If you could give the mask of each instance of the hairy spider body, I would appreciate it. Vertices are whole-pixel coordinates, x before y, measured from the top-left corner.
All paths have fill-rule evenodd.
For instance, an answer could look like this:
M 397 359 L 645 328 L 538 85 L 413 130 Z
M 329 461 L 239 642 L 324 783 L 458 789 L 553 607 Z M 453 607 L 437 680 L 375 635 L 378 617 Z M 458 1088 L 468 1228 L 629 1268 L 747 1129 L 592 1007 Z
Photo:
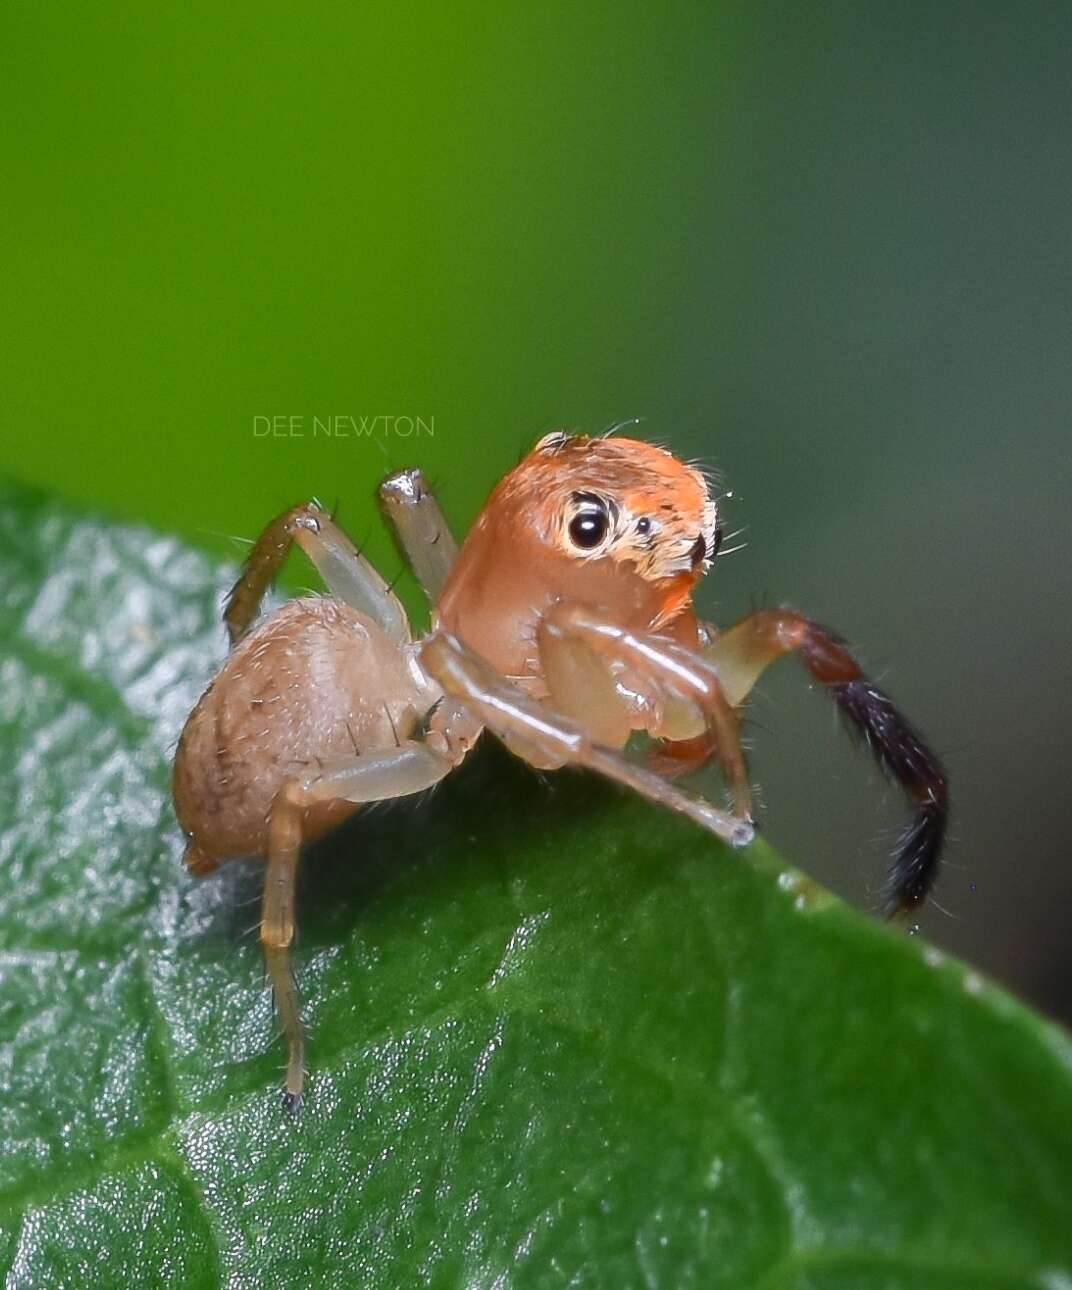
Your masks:
M 215 868 L 221 860 L 266 852 L 272 803 L 284 780 L 307 766 L 344 760 L 365 748 L 389 748 L 401 739 L 409 739 L 439 694 L 415 664 L 413 645 L 399 647 L 371 618 L 331 597 L 306 597 L 290 601 L 239 640 L 185 727 L 174 773 L 174 794 L 181 818 L 193 821 L 201 869 Z M 303 822 L 303 839 L 308 842 L 358 808 L 355 804 L 339 799 L 311 806 Z
M 845 642 L 828 630 L 789 609 L 762 610 L 721 633 L 695 616 L 691 596 L 722 542 L 719 509 L 703 475 L 662 448 L 628 439 L 547 435 L 495 489 L 459 551 L 418 470 L 393 475 L 380 487 L 383 508 L 434 609 L 431 633 L 415 642 L 399 600 L 331 518 L 312 502 L 278 516 L 258 538 L 225 611 L 233 651 L 187 721 L 176 756 L 173 791 L 192 873 L 206 874 L 228 859 L 257 853 L 268 860 L 260 935 L 288 1045 L 286 1098 L 296 1106 L 303 1087 L 303 1035 L 288 953 L 294 934 L 294 884 L 301 847 L 365 803 L 414 794 L 438 782 L 461 761 L 486 727 L 534 767 L 587 766 L 688 817 L 736 847 L 754 837 L 750 785 L 738 735 L 741 706 L 765 667 L 795 651 L 916 808 L 890 871 L 888 912 L 908 910 L 923 901 L 934 877 L 946 824 L 947 790 L 941 764 L 886 696 L 867 681 Z M 295 541 L 313 559 L 331 595 L 295 600 L 254 624 L 260 600 Z M 728 813 L 675 785 L 675 775 L 717 759 L 733 800 Z M 621 752 L 636 730 L 657 742 L 646 766 Z

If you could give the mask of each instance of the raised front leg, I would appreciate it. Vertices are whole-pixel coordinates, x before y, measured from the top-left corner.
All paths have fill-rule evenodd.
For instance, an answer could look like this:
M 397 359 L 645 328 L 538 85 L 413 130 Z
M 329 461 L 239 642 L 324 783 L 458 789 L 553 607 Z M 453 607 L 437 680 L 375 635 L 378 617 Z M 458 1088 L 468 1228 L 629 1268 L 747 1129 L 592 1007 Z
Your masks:
M 755 837 L 752 821 L 731 816 L 698 797 L 688 795 L 659 776 L 614 751 L 597 743 L 579 722 L 556 711 L 552 706 L 530 697 L 477 656 L 455 637 L 441 631 L 433 633 L 421 648 L 422 665 L 448 695 L 454 696 L 464 707 L 516 751 L 538 766 L 553 767 L 569 764 L 588 767 L 667 808 L 683 814 L 734 847 L 744 846 Z
M 846 643 L 831 631 L 790 609 L 771 609 L 754 613 L 714 638 L 701 652 L 716 668 L 727 696 L 734 705 L 740 705 L 767 666 L 782 656 L 796 651 L 812 676 L 828 689 L 852 730 L 862 736 L 879 765 L 900 786 L 917 810 L 898 847 L 888 876 L 887 905 L 889 914 L 908 911 L 923 901 L 935 878 L 948 817 L 948 790 L 943 765 L 885 694 L 867 679 Z
M 379 488 L 381 504 L 407 562 L 412 569 L 430 604 L 435 605 L 457 556 L 457 545 L 439 505 L 419 469 L 406 469 L 387 477 Z
M 653 737 L 676 741 L 711 737 L 732 792 L 735 810 L 742 820 L 751 820 L 751 794 L 746 764 L 739 738 L 737 717 L 722 688 L 718 672 L 705 658 L 662 636 L 627 631 L 612 616 L 578 603 L 554 604 L 540 622 L 538 634 L 541 663 L 554 706 L 578 720 L 594 737 L 613 746 L 622 746 L 633 728 L 645 728 Z M 620 692 L 617 682 L 627 691 L 638 692 L 643 711 Z
M 265 593 L 277 575 L 293 543 L 297 543 L 313 563 L 333 596 L 370 617 L 394 640 L 401 643 L 411 639 L 408 622 L 402 605 L 378 571 L 362 557 L 348 536 L 316 502 L 309 502 L 282 513 L 267 525 L 249 553 L 243 572 L 228 597 L 224 618 L 232 645 L 241 637 L 255 616 Z

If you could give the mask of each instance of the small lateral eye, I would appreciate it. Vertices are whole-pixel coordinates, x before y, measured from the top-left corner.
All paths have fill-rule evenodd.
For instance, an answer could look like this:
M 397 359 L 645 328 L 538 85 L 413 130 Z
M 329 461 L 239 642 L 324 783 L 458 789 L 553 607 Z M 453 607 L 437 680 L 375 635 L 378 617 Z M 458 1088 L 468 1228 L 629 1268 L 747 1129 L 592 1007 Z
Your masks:
M 603 506 L 588 504 L 571 519 L 568 528 L 569 537 L 573 544 L 579 548 L 589 550 L 596 548 L 605 540 L 609 526 L 609 517 Z
M 645 536 L 651 532 L 652 526 L 652 522 L 649 517 L 643 516 L 636 521 L 635 528 L 638 535 Z

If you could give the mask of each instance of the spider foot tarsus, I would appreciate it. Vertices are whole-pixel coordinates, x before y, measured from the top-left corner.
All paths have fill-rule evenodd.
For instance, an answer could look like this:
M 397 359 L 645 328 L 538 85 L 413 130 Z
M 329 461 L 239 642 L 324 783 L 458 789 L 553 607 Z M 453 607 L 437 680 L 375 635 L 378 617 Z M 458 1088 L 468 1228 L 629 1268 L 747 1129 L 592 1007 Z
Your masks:
M 948 821 L 948 787 L 942 763 L 883 692 L 862 677 L 830 686 L 832 694 L 852 733 L 863 738 L 879 766 L 900 785 L 915 807 L 915 815 L 902 836 L 895 851 L 885 887 L 886 916 L 904 915 L 923 903 L 935 879 Z
M 882 770 L 900 787 L 914 809 L 913 819 L 896 850 L 886 885 L 886 912 L 890 916 L 910 911 L 922 903 L 936 877 L 948 816 L 948 785 L 943 765 L 891 700 L 866 677 L 848 644 L 833 631 L 789 608 L 756 611 L 723 633 L 714 635 L 702 654 L 716 665 L 735 705 L 740 705 L 769 663 L 795 650 L 811 676 L 828 690 L 852 734 L 863 741 Z

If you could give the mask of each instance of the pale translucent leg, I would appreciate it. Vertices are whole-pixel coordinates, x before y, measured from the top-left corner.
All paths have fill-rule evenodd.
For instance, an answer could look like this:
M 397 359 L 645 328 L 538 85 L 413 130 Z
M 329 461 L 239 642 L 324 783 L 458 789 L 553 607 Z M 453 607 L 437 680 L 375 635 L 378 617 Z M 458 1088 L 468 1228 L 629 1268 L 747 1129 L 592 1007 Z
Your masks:
M 266 966 L 272 985 L 277 1010 L 287 1042 L 288 1054 L 285 1082 L 285 1099 L 287 1106 L 295 1110 L 300 1103 L 304 1078 L 304 1041 L 297 991 L 290 963 L 290 948 L 295 932 L 295 884 L 302 839 L 303 807 L 299 797 L 289 786 L 281 791 L 273 803 L 269 823 L 267 859 L 260 934 Z
M 623 665 L 642 690 L 655 696 L 657 712 L 648 732 L 657 738 L 690 739 L 710 730 L 715 736 L 719 756 L 733 795 L 735 810 L 743 819 L 750 819 L 751 795 L 745 759 L 740 742 L 737 716 L 720 683 L 720 672 L 697 653 L 659 635 L 629 632 L 608 615 L 580 604 L 562 603 L 553 605 L 541 621 L 538 636 L 541 660 L 555 706 L 577 719 L 589 732 L 605 731 L 604 741 L 619 746 L 628 738 L 629 725 L 619 739 L 613 737 L 616 727 L 628 718 L 630 709 L 614 688 L 609 666 Z
M 229 596 L 224 617 L 232 644 L 240 638 L 256 614 L 264 594 L 278 573 L 293 543 L 297 543 L 316 567 L 333 596 L 370 617 L 395 641 L 402 643 L 411 639 L 408 621 L 401 603 L 375 568 L 362 557 L 346 533 L 313 501 L 283 512 L 267 525 L 249 553 L 243 572 Z
M 307 809 L 334 800 L 361 803 L 411 795 L 433 786 L 455 766 L 469 744 L 459 745 L 440 730 L 434 732 L 442 751 L 417 742 L 405 742 L 396 748 L 364 754 L 312 768 L 287 783 L 274 800 L 269 821 L 267 863 L 260 933 L 267 968 L 288 1047 L 284 1102 L 294 1110 L 300 1104 L 304 1080 L 304 1038 L 297 990 L 290 963 L 290 949 L 295 933 L 295 884 Z
M 443 513 L 419 469 L 410 469 L 395 473 L 384 480 L 380 487 L 381 504 L 406 559 L 430 603 L 434 604 L 440 595 L 457 555 L 457 546 Z
M 751 614 L 721 633 L 709 628 L 714 639 L 701 650 L 702 655 L 717 667 L 726 694 L 736 707 L 743 702 L 767 667 L 779 658 L 801 647 L 807 635 L 807 621 L 794 612 L 774 610 Z M 849 672 L 859 673 L 853 662 Z
M 530 747 L 544 766 L 572 764 L 589 767 L 663 806 L 683 814 L 733 846 L 745 846 L 754 836 L 754 824 L 721 811 L 701 799 L 684 793 L 675 786 L 616 752 L 594 742 L 580 723 L 555 711 L 548 705 L 528 697 L 455 638 L 444 632 L 435 632 L 421 646 L 421 662 L 429 674 L 491 730 L 515 747 Z

